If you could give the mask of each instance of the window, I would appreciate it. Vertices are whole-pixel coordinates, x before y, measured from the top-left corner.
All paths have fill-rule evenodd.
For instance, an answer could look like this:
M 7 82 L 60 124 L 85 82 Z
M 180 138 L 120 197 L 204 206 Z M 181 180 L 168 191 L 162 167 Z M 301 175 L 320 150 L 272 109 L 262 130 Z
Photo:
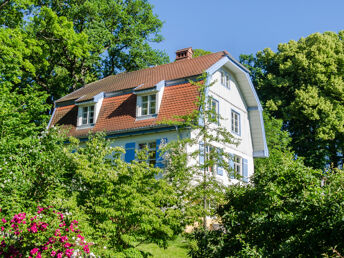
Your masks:
M 206 146 L 205 150 L 206 152 L 206 156 L 208 161 L 211 160 L 211 157 L 214 156 L 213 153 L 215 149 L 213 146 Z M 214 173 L 215 169 L 215 164 L 209 164 L 208 168 L 207 166 L 207 171 L 211 173 Z
M 153 142 L 141 143 L 140 142 L 138 146 L 140 151 L 145 150 L 147 150 L 147 162 L 155 167 L 156 163 L 156 143 L 155 141 Z
M 239 135 L 241 134 L 240 121 L 240 114 L 237 112 L 233 110 L 231 112 L 231 131 L 236 134 Z
M 94 105 L 90 106 L 81 107 L 82 109 L 82 119 L 81 124 L 84 125 L 92 125 L 94 122 Z
M 229 89 L 230 87 L 230 81 L 231 79 L 230 74 L 223 71 L 221 71 L 221 84 L 224 86 Z
M 140 115 L 142 116 L 156 114 L 156 94 L 152 95 L 148 95 L 144 96 L 141 97 L 141 111 Z
M 241 175 L 242 171 L 242 158 L 239 156 L 235 155 L 233 158 L 233 163 L 234 165 L 233 170 L 234 168 L 234 173 L 237 175 Z
M 209 109 L 212 111 L 210 115 L 209 120 L 210 120 L 214 122 L 218 122 L 219 106 L 219 102 L 215 99 L 213 98 L 209 98 Z
M 213 146 L 208 146 L 210 145 L 204 146 L 203 142 L 199 144 L 200 152 L 199 156 L 200 160 L 200 165 L 207 165 L 206 170 L 207 171 L 211 173 L 214 173 L 216 166 L 215 167 L 215 162 L 210 159 L 213 157 L 214 157 L 214 153 L 215 149 Z

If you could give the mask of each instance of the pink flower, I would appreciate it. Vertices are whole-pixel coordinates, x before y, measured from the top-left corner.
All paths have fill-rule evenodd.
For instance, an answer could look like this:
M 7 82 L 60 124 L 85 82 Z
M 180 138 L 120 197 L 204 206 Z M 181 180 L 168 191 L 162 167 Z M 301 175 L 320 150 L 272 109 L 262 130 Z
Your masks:
M 38 248 L 33 248 L 30 252 L 31 256 L 32 255 L 36 254 L 39 250 Z
M 36 223 L 33 223 L 29 229 L 27 230 L 30 232 L 37 233 L 38 232 L 37 228 Z
M 82 240 L 84 240 L 84 237 L 79 234 L 76 236 Z
M 56 253 L 55 251 L 52 251 L 51 254 L 52 257 L 55 257 Z
M 64 242 L 68 241 L 68 237 L 67 236 L 63 236 L 60 238 L 60 242 Z
M 68 256 L 66 257 L 71 257 L 73 253 L 74 249 L 67 249 L 65 252 L 65 254 Z
M 41 253 L 39 251 L 36 257 L 37 258 L 41 258 Z
M 63 254 L 64 253 L 58 253 L 57 256 L 57 258 L 62 258 Z
M 5 223 L 7 222 L 5 218 L 2 218 L 2 222 Z
M 37 213 L 39 214 L 45 209 L 41 207 L 37 207 L 39 208 Z
M 86 253 L 88 254 L 90 251 L 88 245 L 85 245 L 83 248 Z
M 64 244 L 64 247 L 67 248 L 72 246 L 72 244 L 67 242 L 67 243 Z
M 2 231 L 6 230 L 5 229 L 2 225 L 1 230 Z

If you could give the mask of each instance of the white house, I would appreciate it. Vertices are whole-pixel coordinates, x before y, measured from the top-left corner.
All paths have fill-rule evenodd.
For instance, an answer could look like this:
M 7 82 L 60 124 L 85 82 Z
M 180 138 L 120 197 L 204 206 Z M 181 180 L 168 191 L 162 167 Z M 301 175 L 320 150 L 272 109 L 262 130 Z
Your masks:
M 240 141 L 240 145 L 220 146 L 234 155 L 233 168 L 246 179 L 254 173 L 254 167 L 253 158 L 268 157 L 268 151 L 265 136 L 261 105 L 249 75 L 249 71 L 231 56 L 227 51 L 223 51 L 193 58 L 191 47 L 176 52 L 176 61 L 171 63 L 136 71 L 112 75 L 98 81 L 88 84 L 56 101 L 54 111 L 49 126 L 60 125 L 68 126 L 70 135 L 86 140 L 89 132 L 105 131 L 108 138 L 113 139 L 116 146 L 121 146 L 126 149 L 125 160 L 129 162 L 135 158 L 135 150 L 147 146 L 151 153 L 150 163 L 162 168 L 163 164 L 158 149 L 162 139 L 169 141 L 176 140 L 178 133 L 182 133 L 182 137 L 192 137 L 192 132 L 187 131 L 179 132 L 175 126 L 170 126 L 159 123 L 164 120 L 171 119 L 177 115 L 184 115 L 197 108 L 195 104 L 198 94 L 197 88 L 188 81 L 206 72 L 207 76 L 207 83 L 215 82 L 207 94 L 212 97 L 214 105 L 221 116 L 226 119 L 221 122 Z M 226 184 L 230 183 L 228 176 L 222 171 L 218 171 L 218 177 Z

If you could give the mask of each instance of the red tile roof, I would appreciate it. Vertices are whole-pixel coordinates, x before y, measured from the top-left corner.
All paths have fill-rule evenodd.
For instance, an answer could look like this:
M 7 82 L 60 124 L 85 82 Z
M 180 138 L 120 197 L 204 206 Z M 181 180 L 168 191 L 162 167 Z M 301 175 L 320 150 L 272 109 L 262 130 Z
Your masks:
M 86 85 L 83 87 L 67 95 L 56 101 L 58 103 L 71 100 L 85 101 L 90 99 L 101 92 L 105 92 L 105 93 L 134 88 L 141 85 L 140 90 L 154 87 L 159 82 L 163 80 L 167 81 L 172 80 L 189 77 L 202 74 L 207 69 L 225 56 L 231 56 L 227 51 L 221 51 L 219 52 L 210 54 L 190 59 L 183 59 L 176 62 L 131 72 L 127 72 L 109 76 L 105 78 Z
M 87 136 L 90 131 L 95 132 L 106 131 L 107 133 L 116 132 L 127 130 L 143 128 L 147 127 L 158 126 L 159 122 L 174 118 L 174 116 L 182 115 L 186 115 L 196 108 L 195 100 L 196 102 L 198 94 L 197 86 L 188 83 L 178 85 L 165 87 L 163 96 L 159 112 L 156 118 L 141 120 L 136 120 L 136 97 L 133 93 L 107 98 L 104 99 L 102 105 L 98 118 L 95 125 L 92 129 L 77 129 L 76 125 L 77 121 L 77 111 L 78 107 L 74 105 L 65 106 L 56 108 L 51 125 L 62 125 L 69 128 L 69 133 L 71 136 L 80 137 Z

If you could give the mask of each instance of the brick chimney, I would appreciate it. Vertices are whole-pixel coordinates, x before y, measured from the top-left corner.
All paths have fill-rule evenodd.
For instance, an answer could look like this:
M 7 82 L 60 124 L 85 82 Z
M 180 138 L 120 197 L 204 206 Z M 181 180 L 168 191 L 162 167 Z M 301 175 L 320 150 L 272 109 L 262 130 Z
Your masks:
M 176 51 L 176 59 L 175 61 L 186 59 L 191 59 L 193 54 L 192 47 L 188 47 L 190 48 L 186 48 L 179 50 Z

